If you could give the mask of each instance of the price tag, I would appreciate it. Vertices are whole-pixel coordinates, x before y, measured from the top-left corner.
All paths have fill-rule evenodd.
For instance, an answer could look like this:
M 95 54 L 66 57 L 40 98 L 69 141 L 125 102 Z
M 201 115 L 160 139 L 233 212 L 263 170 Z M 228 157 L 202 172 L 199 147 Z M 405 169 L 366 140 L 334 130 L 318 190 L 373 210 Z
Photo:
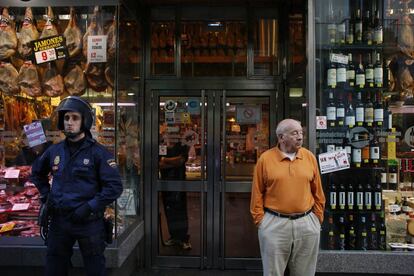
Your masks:
M 12 210 L 13 211 L 23 211 L 28 209 L 30 205 L 30 203 L 17 203 L 13 205 Z
M 14 228 L 15 224 L 14 222 L 9 222 L 4 224 L 3 224 L 0 229 L 0 233 L 11 231 Z
M 337 54 L 331 54 L 330 58 L 332 63 L 333 62 L 344 64 L 348 64 L 348 57 L 347 55 Z
M 5 175 L 4 178 L 19 178 L 19 176 L 20 170 L 18 169 L 8 169 L 5 171 Z
M 50 97 L 52 107 L 53 106 L 58 106 L 60 102 L 61 101 L 60 96 L 56 96 L 58 97 Z
M 56 54 L 56 50 L 53 48 L 51 49 L 49 49 L 38 52 L 35 53 L 36 63 L 39 64 L 56 60 L 57 58 Z

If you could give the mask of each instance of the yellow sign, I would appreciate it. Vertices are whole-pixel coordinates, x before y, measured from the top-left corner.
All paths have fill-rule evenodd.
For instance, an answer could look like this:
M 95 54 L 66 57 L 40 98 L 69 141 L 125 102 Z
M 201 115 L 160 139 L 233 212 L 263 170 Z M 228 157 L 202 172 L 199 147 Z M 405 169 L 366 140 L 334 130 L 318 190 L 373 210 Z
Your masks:
M 35 52 L 42 51 L 63 46 L 64 38 L 64 37 L 60 35 L 61 36 L 56 36 L 38 40 L 37 41 L 33 41 L 33 51 Z
M 14 222 L 10 222 L 8 223 L 3 224 L 1 228 L 0 229 L 0 233 L 11 231 L 14 228 L 15 224 Z

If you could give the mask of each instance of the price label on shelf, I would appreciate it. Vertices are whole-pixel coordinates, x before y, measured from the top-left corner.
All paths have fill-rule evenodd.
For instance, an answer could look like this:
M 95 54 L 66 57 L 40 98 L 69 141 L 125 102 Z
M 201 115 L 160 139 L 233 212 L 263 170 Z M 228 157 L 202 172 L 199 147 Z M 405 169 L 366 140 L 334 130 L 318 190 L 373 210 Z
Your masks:
M 339 63 L 344 64 L 348 64 L 348 57 L 347 55 L 339 54 L 331 54 L 330 56 L 331 62 Z
M 38 52 L 35 53 L 36 63 L 39 64 L 56 60 L 57 58 L 55 49 L 48 49 L 46 50 L 45 50 Z

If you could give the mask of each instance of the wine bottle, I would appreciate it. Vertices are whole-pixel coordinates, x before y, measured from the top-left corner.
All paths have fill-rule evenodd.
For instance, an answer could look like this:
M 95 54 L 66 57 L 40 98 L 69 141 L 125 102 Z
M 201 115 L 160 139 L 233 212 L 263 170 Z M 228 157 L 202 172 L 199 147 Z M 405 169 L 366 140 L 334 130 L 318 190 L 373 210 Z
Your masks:
M 347 249 L 350 250 L 355 250 L 357 245 L 357 235 L 355 230 L 355 226 L 354 217 L 351 213 L 349 216 L 348 223 L 348 235 L 347 239 L 348 239 L 347 245 Z
M 388 189 L 395 190 L 397 190 L 398 186 L 398 179 L 397 175 L 398 173 L 397 164 L 394 162 L 389 162 L 388 167 L 389 167 L 388 180 Z
M 368 45 L 372 45 L 373 41 L 373 33 L 371 17 L 370 10 L 366 10 L 365 13 L 365 15 L 363 23 L 363 39 L 364 43 Z
M 376 218 L 375 213 L 371 213 L 371 221 L 368 236 L 368 249 L 371 250 L 377 250 L 378 248 L 378 238 L 377 233 Z
M 332 250 L 336 249 L 335 232 L 334 226 L 333 219 L 332 215 L 329 215 L 328 220 L 328 240 L 327 244 L 328 250 Z
M 362 63 L 362 56 L 360 53 L 359 58 L 359 63 L 355 70 L 356 74 L 356 86 L 360 88 L 364 88 L 365 86 L 365 74 L 364 67 Z
M 329 97 L 326 111 L 327 117 L 328 126 L 331 127 L 335 127 L 336 123 L 336 106 L 334 100 L 333 94 L 333 90 L 330 90 L 329 93 Z
M 382 102 L 381 97 L 380 91 L 378 91 L 376 95 L 376 100 L 374 104 L 374 121 L 376 125 L 376 126 L 381 127 L 383 126 L 384 116 L 384 110 Z
M 376 167 L 378 166 L 380 159 L 380 152 L 381 154 L 380 144 L 376 135 L 375 134 L 372 140 L 371 139 L 370 150 L 370 160 L 373 166 Z
M 380 53 L 377 53 L 376 56 L 376 61 L 374 69 L 374 82 L 376 87 L 382 87 L 383 85 L 383 68 L 381 60 Z
M 354 21 L 352 18 L 348 20 L 346 20 L 346 43 L 350 45 L 352 45 L 354 42 Z
M 338 202 L 339 210 L 345 210 L 346 204 L 346 189 L 343 180 L 341 180 L 339 185 L 338 192 L 339 199 Z
M 361 44 L 362 42 L 363 24 L 361 17 L 361 10 L 359 9 L 357 9 L 355 19 L 354 25 L 355 35 L 355 39 L 356 43 Z
M 374 67 L 372 63 L 371 55 L 369 52 L 368 57 L 368 59 L 365 68 L 365 82 L 368 87 L 374 87 Z
M 371 127 L 373 126 L 374 118 L 374 107 L 372 102 L 371 99 L 369 91 L 367 91 L 366 94 L 366 100 L 364 108 L 364 116 L 365 124 L 367 127 Z
M 359 179 L 358 182 L 356 192 L 356 206 L 358 211 L 363 211 L 364 207 L 364 190 L 363 186 L 361 182 L 363 180 Z
M 354 87 L 355 85 L 355 67 L 352 60 L 352 53 L 349 53 L 348 56 L 348 64 L 346 72 L 346 76 L 347 82 L 350 87 Z
M 330 179 L 329 200 L 329 205 L 331 210 L 336 210 L 337 204 L 337 187 L 335 181 L 336 181 L 335 177 L 331 174 Z
M 337 24 L 336 26 L 334 12 L 332 8 L 329 9 L 328 23 L 327 27 L 328 33 L 328 39 L 330 44 L 335 44 L 336 40 Z
M 344 105 L 342 93 L 339 93 L 338 100 L 336 104 L 336 115 L 337 125 L 340 126 L 344 126 L 345 118 L 345 105 Z
M 368 250 L 368 244 L 367 233 L 366 224 L 366 220 L 365 216 L 361 215 L 360 219 L 360 223 L 358 229 L 358 234 L 357 241 L 358 245 L 357 249 L 362 250 Z
M 369 134 L 365 132 L 365 133 L 362 134 L 362 139 L 365 143 L 365 145 L 363 146 L 361 151 L 362 161 L 364 165 L 364 166 L 368 166 L 370 158 L 370 151 L 369 138 Z
M 335 88 L 337 84 L 337 69 L 335 64 L 336 63 L 332 62 L 331 56 L 332 58 L 332 53 L 330 53 L 327 68 L 327 83 L 328 87 L 333 88 Z
M 381 179 L 381 175 L 377 173 L 375 177 L 374 196 L 374 206 L 376 211 L 381 211 L 382 209 L 382 194 Z
M 371 180 L 368 176 L 366 183 L 366 185 L 364 193 L 364 200 L 365 210 L 370 211 L 372 210 L 372 191 Z
M 348 102 L 345 115 L 345 125 L 350 128 L 353 128 L 355 125 L 355 111 L 352 104 L 352 95 L 350 92 L 348 95 Z
M 379 10 L 376 10 L 374 21 L 374 26 L 373 24 L 374 32 L 374 36 L 373 43 L 376 44 L 382 44 L 383 42 L 383 27 L 382 22 L 380 18 L 380 15 Z
M 346 194 L 347 202 L 347 209 L 350 211 L 354 211 L 354 187 L 353 182 L 351 179 L 347 188 L 347 196 Z
M 362 102 L 361 96 L 361 92 L 358 92 L 357 95 L 357 100 L 355 106 L 355 114 L 356 122 L 357 126 L 363 126 L 364 122 L 364 116 L 365 112 L 364 109 L 364 105 Z
M 341 250 L 345 250 L 346 248 L 346 240 L 345 221 L 343 215 L 339 216 L 339 227 L 338 235 L 338 249 Z
M 380 215 L 379 235 L 378 244 L 379 250 L 386 250 L 386 228 L 384 215 L 384 211 L 382 211 Z
M 337 63 L 336 74 L 337 79 L 336 80 L 336 84 L 337 86 L 342 88 L 346 86 L 345 85 L 347 80 L 347 64 L 339 63 Z

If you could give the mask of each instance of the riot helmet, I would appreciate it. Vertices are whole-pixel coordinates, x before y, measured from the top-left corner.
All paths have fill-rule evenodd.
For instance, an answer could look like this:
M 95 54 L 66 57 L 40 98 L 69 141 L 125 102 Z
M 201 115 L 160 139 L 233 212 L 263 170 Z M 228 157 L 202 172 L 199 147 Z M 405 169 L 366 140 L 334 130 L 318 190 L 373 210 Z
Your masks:
M 68 96 L 60 102 L 59 106 L 57 107 L 56 112 L 58 112 L 58 129 L 64 131 L 64 116 L 66 112 L 70 111 L 75 112 L 79 112 L 82 117 L 82 121 L 81 130 L 89 133 L 89 131 L 92 126 L 93 120 L 92 106 L 86 101 L 77 96 Z

